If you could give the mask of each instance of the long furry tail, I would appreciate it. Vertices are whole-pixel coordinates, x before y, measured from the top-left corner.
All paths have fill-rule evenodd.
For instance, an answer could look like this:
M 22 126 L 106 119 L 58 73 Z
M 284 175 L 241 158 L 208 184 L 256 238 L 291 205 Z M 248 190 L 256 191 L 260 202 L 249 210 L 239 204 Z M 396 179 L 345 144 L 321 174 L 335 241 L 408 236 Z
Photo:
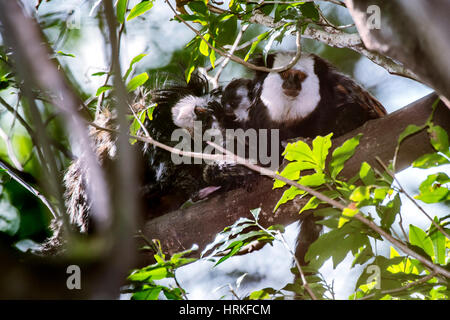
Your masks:
M 68 219 L 71 228 L 82 234 L 86 234 L 92 229 L 90 215 L 90 211 L 92 202 L 89 198 L 87 187 L 89 183 L 89 170 L 86 166 L 84 161 L 83 151 L 78 158 L 72 161 L 65 174 L 63 180 L 65 191 L 64 196 Z M 109 162 L 113 160 L 116 156 L 116 138 L 113 133 L 91 127 L 89 130 L 89 135 L 91 139 L 92 149 L 95 153 L 97 160 L 102 168 L 107 167 Z M 50 228 L 54 234 L 42 245 L 41 252 L 45 254 L 55 254 L 62 251 L 65 243 L 64 236 L 62 218 L 55 218 L 51 223 Z M 107 109 L 103 109 L 94 122 L 99 126 L 112 129 L 115 128 L 115 123 L 116 115 Z

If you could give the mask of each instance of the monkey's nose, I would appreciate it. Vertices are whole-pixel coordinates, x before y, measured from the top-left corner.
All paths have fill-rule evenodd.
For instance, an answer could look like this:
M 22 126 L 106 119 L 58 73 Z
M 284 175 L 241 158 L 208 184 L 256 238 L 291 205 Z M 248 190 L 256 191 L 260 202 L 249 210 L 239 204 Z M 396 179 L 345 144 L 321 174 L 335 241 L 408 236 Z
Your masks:
M 300 92 L 300 90 L 296 89 L 284 89 L 283 92 L 286 96 L 294 97 L 294 98 L 298 96 Z

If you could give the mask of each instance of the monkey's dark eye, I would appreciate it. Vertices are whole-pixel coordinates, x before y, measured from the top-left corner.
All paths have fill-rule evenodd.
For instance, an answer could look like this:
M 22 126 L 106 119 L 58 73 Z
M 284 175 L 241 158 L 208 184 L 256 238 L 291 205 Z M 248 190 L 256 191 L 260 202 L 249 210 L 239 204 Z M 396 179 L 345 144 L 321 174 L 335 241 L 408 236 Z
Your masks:
M 307 74 L 299 70 L 294 70 L 290 69 L 282 72 L 280 72 L 280 76 L 284 81 L 288 80 L 302 82 L 307 78 Z
M 241 103 L 241 99 L 240 98 L 236 98 L 232 100 L 230 104 L 233 109 L 236 109 L 239 105 Z
M 207 107 L 201 106 L 196 106 L 194 109 L 194 113 L 198 116 L 205 115 L 209 113 L 210 111 Z

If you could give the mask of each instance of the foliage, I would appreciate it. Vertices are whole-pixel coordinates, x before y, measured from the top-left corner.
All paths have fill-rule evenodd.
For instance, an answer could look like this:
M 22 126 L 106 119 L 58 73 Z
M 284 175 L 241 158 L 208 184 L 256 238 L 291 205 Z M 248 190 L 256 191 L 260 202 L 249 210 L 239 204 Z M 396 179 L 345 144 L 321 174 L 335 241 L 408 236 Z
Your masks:
M 123 293 L 132 293 L 131 299 L 136 300 L 157 300 L 162 292 L 167 300 L 182 300 L 186 293 L 184 289 L 180 287 L 176 279 L 175 270 L 180 267 L 196 260 L 192 258 L 184 258 L 197 248 L 194 248 L 178 253 L 172 255 L 169 260 L 165 260 L 166 255 L 162 253 L 161 246 L 159 241 L 155 241 L 146 246 L 141 249 L 146 250 L 154 250 L 157 252 L 154 256 L 156 263 L 152 265 L 139 269 L 133 271 L 127 278 L 131 283 L 130 287 L 123 290 Z M 175 287 L 158 284 L 158 281 L 164 279 L 174 279 Z
M 320 136 L 312 141 L 312 147 L 302 141 L 288 144 L 283 154 L 289 162 L 280 175 L 306 186 L 312 187 L 332 199 L 338 199 L 348 207 L 343 211 L 330 207 L 326 203 L 312 196 L 299 212 L 301 214 L 308 210 L 312 210 L 326 230 L 311 246 L 306 255 L 309 265 L 300 269 L 294 267 L 290 271 L 296 275 L 294 283 L 287 283 L 284 287 L 277 289 L 269 287 L 254 291 L 243 297 L 237 295 L 237 288 L 229 288 L 235 298 L 252 300 L 269 299 L 281 300 L 293 298 L 300 299 L 311 299 L 298 275 L 300 270 L 306 274 L 305 280 L 319 299 L 334 299 L 333 285 L 328 284 L 319 270 L 330 258 L 335 269 L 350 253 L 353 257 L 352 268 L 359 264 L 365 266 L 356 283 L 355 292 L 348 299 L 418 299 L 447 300 L 449 296 L 448 280 L 431 271 L 418 260 L 400 253 L 391 245 L 389 258 L 376 253 L 374 246 L 376 242 L 384 241 L 378 233 L 359 221 L 352 219 L 362 208 L 366 217 L 372 221 L 377 222 L 382 229 L 394 236 L 399 226 L 402 230 L 400 215 L 402 204 L 400 195 L 406 191 L 396 186 L 391 176 L 383 172 L 379 172 L 366 162 L 362 163 L 359 173 L 353 178 L 346 181 L 338 177 L 344 168 L 346 161 L 351 158 L 359 144 L 361 134 L 346 141 L 332 152 L 329 158 L 332 145 L 331 134 L 325 137 Z M 272 245 L 275 240 L 285 243 L 283 236 L 284 226 L 277 225 L 265 228 L 258 223 L 260 209 L 251 210 L 253 219 L 241 218 L 218 234 L 215 240 L 206 247 L 202 254 L 203 259 L 211 261 L 217 266 L 256 243 Z M 436 224 L 448 233 L 449 216 L 442 217 L 434 216 L 434 223 L 424 230 L 414 225 L 409 225 L 409 234 L 402 241 L 417 253 L 436 264 L 447 268 L 449 263 L 450 242 L 442 232 L 436 228 Z M 433 189 L 425 191 L 433 194 L 437 188 L 442 188 L 448 191 L 448 178 L 443 172 L 428 176 L 419 189 L 422 195 L 424 186 Z M 448 135 L 442 130 L 436 139 L 435 127 L 429 119 L 428 124 L 431 143 L 436 151 L 446 155 L 448 151 L 439 147 L 448 145 Z M 296 197 L 306 197 L 307 193 L 292 186 L 283 193 L 275 209 Z M 409 136 L 419 131 L 409 127 L 399 136 L 399 144 Z M 286 183 L 279 180 L 274 180 L 274 188 L 282 188 Z M 294 253 L 287 246 L 287 250 L 294 260 Z M 441 202 L 446 202 L 447 198 L 439 198 Z M 433 187 L 434 183 L 439 183 L 440 187 Z M 440 162 L 435 164 L 436 168 L 441 166 Z M 238 279 L 239 285 L 242 279 Z
M 334 209 L 313 195 L 299 211 L 299 215 L 312 209 L 326 230 L 310 248 L 307 255 L 310 265 L 301 269 L 307 274 L 305 279 L 317 297 L 328 300 L 334 297 L 333 289 L 318 271 L 330 258 L 335 268 L 350 254 L 354 257 L 352 267 L 365 264 L 365 269 L 360 275 L 352 299 L 449 299 L 448 280 L 431 272 L 419 261 L 402 253 L 393 246 L 388 257 L 378 254 L 374 248 L 377 242 L 384 241 L 378 233 L 353 217 L 357 214 L 362 214 L 391 235 L 395 236 L 421 256 L 448 270 L 450 243 L 442 231 L 448 233 L 449 215 L 432 217 L 433 221 L 426 230 L 410 224 L 407 234 L 401 224 L 402 195 L 405 191 L 395 183 L 388 171 L 379 171 L 367 162 L 362 163 L 358 175 L 346 181 L 341 177 L 346 161 L 352 157 L 362 137 L 357 135 L 329 153 L 333 149 L 331 135 L 313 139 L 311 146 L 302 141 L 288 144 L 283 154 L 289 163 L 279 174 L 302 185 L 313 188 L 329 198 L 345 205 L 345 210 Z M 322 13 L 318 5 L 311 2 L 260 4 L 242 0 L 231 0 L 227 9 L 212 10 L 210 1 L 189 1 L 175 18 L 178 23 L 193 24 L 198 32 L 174 57 L 169 65 L 161 69 L 174 71 L 181 60 L 184 64 L 186 81 L 199 66 L 213 72 L 223 60 L 219 54 L 228 50 L 244 26 L 252 26 L 243 38 L 246 42 L 232 53 L 248 63 L 256 52 L 266 58 L 273 45 L 295 31 L 305 32 L 307 26 L 323 27 Z M 22 85 L 15 77 L 14 63 L 7 48 L 2 45 L 0 49 L 0 104 L 6 109 L 9 119 L 2 113 L 2 128 L 8 122 L 8 139 L 0 143 L 0 160 L 11 167 L 15 167 L 14 156 L 23 168 L 17 168 L 25 182 L 39 191 L 54 205 L 58 202 L 58 192 L 36 182 L 50 176 L 61 182 L 61 177 L 72 157 L 69 146 L 68 132 L 59 114 L 42 93 L 33 91 L 33 99 L 25 97 Z M 21 243 L 24 251 L 32 246 L 30 239 L 40 242 L 48 236 L 49 210 L 21 184 L 11 178 L 7 171 L 2 170 L 0 190 L 0 237 L 11 245 Z M 79 58 L 65 48 L 59 49 L 65 41 L 75 45 L 80 39 L 80 30 L 68 27 L 71 13 L 62 15 L 57 12 L 39 16 L 39 24 L 54 49 L 53 60 L 66 74 L 93 116 L 96 108 L 113 103 L 112 69 L 92 73 L 90 78 L 105 80 L 93 93 L 85 92 L 64 62 L 72 63 Z M 187 294 L 175 278 L 176 269 L 195 260 L 186 257 L 191 250 L 172 255 L 169 259 L 163 254 L 159 242 L 149 242 L 149 246 L 142 249 L 155 251 L 155 264 L 133 271 L 128 278 L 130 285 L 122 292 L 131 294 L 133 299 L 185 299 Z M 450 179 L 443 166 L 450 164 L 449 138 L 447 132 L 432 122 L 430 118 L 423 126 L 411 125 L 398 137 L 399 148 L 404 139 L 426 129 L 435 152 L 422 156 L 413 162 L 412 167 L 423 169 L 435 168 L 440 170 L 430 175 L 418 186 L 416 206 L 422 203 L 439 203 L 448 208 Z M 257 242 L 265 244 L 283 240 L 284 227 L 280 226 L 263 227 L 258 223 L 259 209 L 252 210 L 253 219 L 241 219 L 223 230 L 203 254 L 217 265 L 224 263 L 245 248 Z M 128 0 L 115 1 L 120 48 L 120 36 L 133 23 L 145 18 L 155 5 L 155 1 L 139 1 L 132 6 Z M 129 63 L 122 78 L 131 97 L 144 90 L 158 70 L 137 70 L 148 53 L 139 53 Z M 297 280 L 280 289 L 264 288 L 238 298 L 257 299 L 311 298 L 299 277 L 300 268 L 291 268 Z M 52 175 L 42 154 L 43 148 L 35 121 L 30 113 L 33 103 L 37 105 L 54 160 L 56 171 Z M 149 105 L 131 117 L 129 132 L 134 136 L 146 118 L 151 119 L 155 105 Z M 274 207 L 274 211 L 296 198 L 310 196 L 304 191 L 290 185 Z M 270 17 L 274 27 L 266 29 L 255 27 L 255 15 Z M 285 182 L 276 179 L 273 188 L 284 188 Z M 99 29 L 105 28 L 102 14 L 98 13 Z M 12 141 L 13 153 L 5 145 Z M 395 157 L 389 168 L 395 169 Z M 401 229 L 403 238 L 396 236 Z M 237 280 L 238 287 L 243 278 Z
M 358 175 L 346 182 L 338 177 L 346 162 L 353 154 L 359 143 L 361 135 L 348 140 L 334 150 L 327 168 L 324 161 L 331 146 L 331 135 L 324 137 L 317 137 L 312 143 L 312 149 L 305 142 L 299 141 L 288 145 L 284 152 L 285 159 L 291 161 L 280 174 L 301 184 L 313 187 L 330 198 L 340 200 L 346 207 L 344 211 L 329 207 L 317 209 L 323 202 L 313 196 L 300 211 L 313 210 L 315 215 L 321 218 L 319 222 L 328 229 L 311 246 L 305 258 L 310 262 L 309 266 L 318 270 L 330 257 L 335 268 L 350 252 L 354 258 L 352 266 L 366 264 L 365 271 L 361 274 L 356 287 L 356 292 L 350 299 L 370 298 L 397 299 L 401 298 L 416 299 L 448 299 L 449 294 L 448 283 L 435 276 L 428 278 L 431 272 L 416 259 L 400 254 L 391 246 L 391 256 L 387 258 L 376 254 L 372 246 L 378 241 L 383 241 L 379 234 L 359 221 L 352 219 L 355 214 L 364 214 L 370 221 L 377 222 L 382 229 L 395 236 L 397 229 L 403 230 L 400 214 L 402 203 L 400 195 L 406 192 L 394 183 L 392 177 L 384 172 L 380 173 L 367 162 L 363 162 Z M 414 225 L 409 225 L 409 237 L 402 240 L 417 253 L 436 264 L 448 267 L 450 243 L 442 231 L 449 222 L 449 215 L 442 217 L 434 216 L 434 223 L 426 231 Z M 409 136 L 426 129 L 436 153 L 424 156 L 414 161 L 413 166 L 419 168 L 439 167 L 449 163 L 448 135 L 442 128 L 433 124 L 430 119 L 423 127 L 408 126 L 399 138 L 399 144 Z M 448 202 L 449 180 L 447 173 L 440 172 L 429 176 L 420 185 L 418 194 L 414 198 L 427 203 Z M 298 196 L 305 197 L 307 193 L 292 186 L 283 193 L 275 209 Z M 375 265 L 380 275 L 375 282 L 367 270 Z M 286 183 L 276 180 L 273 187 L 280 187 Z M 308 174 L 300 175 L 302 170 L 308 170 Z M 432 161 L 438 157 L 442 161 Z M 436 225 L 443 229 L 437 230 Z

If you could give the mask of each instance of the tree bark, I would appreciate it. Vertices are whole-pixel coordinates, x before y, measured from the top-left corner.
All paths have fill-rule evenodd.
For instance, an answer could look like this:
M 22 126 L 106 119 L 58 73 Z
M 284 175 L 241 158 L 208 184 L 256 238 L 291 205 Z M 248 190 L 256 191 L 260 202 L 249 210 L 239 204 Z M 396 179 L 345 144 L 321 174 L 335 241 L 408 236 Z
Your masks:
M 446 1 L 400 0 L 393 1 L 376 0 L 345 0 L 346 4 L 353 19 L 366 48 L 369 50 L 391 58 L 401 63 L 408 69 L 413 71 L 421 81 L 433 88 L 441 95 L 447 99 L 446 103 L 450 108 L 450 65 L 448 61 L 448 54 L 450 47 L 448 32 L 450 28 L 450 21 L 447 16 L 450 11 L 450 3 Z M 380 10 L 380 24 L 375 28 L 371 22 L 373 13 L 367 9 L 371 6 L 377 6 Z
M 186 209 L 182 209 L 171 212 L 149 221 L 144 224 L 142 231 L 147 238 L 160 239 L 164 252 L 171 254 L 190 248 L 195 243 L 201 248 L 193 256 L 198 256 L 201 251 L 208 243 L 212 242 L 216 234 L 241 217 L 251 217 L 249 210 L 261 207 L 260 223 L 265 226 L 276 224 L 290 224 L 299 218 L 298 212 L 309 198 L 296 199 L 282 206 L 273 214 L 273 209 L 285 189 L 278 189 L 272 190 L 273 180 L 263 176 L 259 176 L 252 182 L 251 191 L 241 188 L 214 196 L 207 201 L 196 204 Z M 410 124 L 423 125 L 431 113 L 433 103 L 437 98 L 436 94 L 431 94 L 384 118 L 370 121 L 361 127 L 345 135 L 333 140 L 332 150 L 340 145 L 346 140 L 359 133 L 363 134 L 360 144 L 352 158 L 348 160 L 342 173 L 343 177 L 350 178 L 359 172 L 361 163 L 365 161 L 374 167 L 382 170 L 374 157 L 378 157 L 387 164 L 393 157 L 399 134 Z M 426 130 L 408 138 L 402 143 L 396 166 L 397 171 L 407 168 L 415 159 L 424 154 L 433 152 Z M 441 101 L 437 108 L 434 118 L 435 123 L 450 131 L 450 112 Z

